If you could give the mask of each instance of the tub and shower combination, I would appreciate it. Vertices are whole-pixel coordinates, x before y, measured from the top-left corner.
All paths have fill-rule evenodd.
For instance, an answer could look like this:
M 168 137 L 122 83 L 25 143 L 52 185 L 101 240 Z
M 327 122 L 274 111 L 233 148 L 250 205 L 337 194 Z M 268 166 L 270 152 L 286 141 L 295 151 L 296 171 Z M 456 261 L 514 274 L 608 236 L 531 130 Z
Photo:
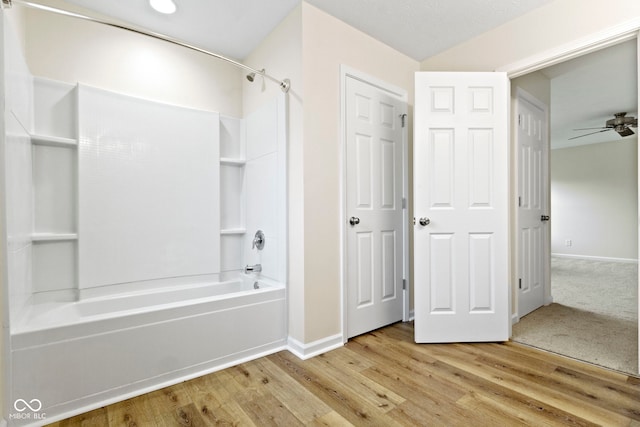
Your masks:
M 246 117 L 238 118 L 129 96 L 85 85 L 38 78 L 30 74 L 17 40 L 5 27 L 5 85 L 11 88 L 6 99 L 5 169 L 7 226 L 6 249 L 10 328 L 8 338 L 9 402 L 41 402 L 40 414 L 52 421 L 286 348 L 287 330 L 286 283 L 286 94 L 282 93 Z M 34 418 L 16 416 L 8 421 L 16 425 L 34 423 Z M 262 232 L 264 247 L 252 245 L 257 232 Z

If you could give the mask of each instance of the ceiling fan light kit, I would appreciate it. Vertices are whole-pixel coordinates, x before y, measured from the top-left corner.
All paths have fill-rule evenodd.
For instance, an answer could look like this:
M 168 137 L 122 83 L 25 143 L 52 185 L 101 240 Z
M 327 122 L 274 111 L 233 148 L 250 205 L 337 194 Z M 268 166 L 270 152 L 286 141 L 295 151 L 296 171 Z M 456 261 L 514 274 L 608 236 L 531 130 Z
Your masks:
M 614 113 L 614 118 L 606 121 L 605 127 L 597 128 L 589 128 L 573 129 L 577 130 L 600 129 L 601 130 L 574 137 L 568 139 L 571 140 L 611 130 L 617 132 L 622 137 L 630 136 L 635 134 L 630 127 L 637 128 L 638 119 L 633 117 L 626 117 L 627 112 Z

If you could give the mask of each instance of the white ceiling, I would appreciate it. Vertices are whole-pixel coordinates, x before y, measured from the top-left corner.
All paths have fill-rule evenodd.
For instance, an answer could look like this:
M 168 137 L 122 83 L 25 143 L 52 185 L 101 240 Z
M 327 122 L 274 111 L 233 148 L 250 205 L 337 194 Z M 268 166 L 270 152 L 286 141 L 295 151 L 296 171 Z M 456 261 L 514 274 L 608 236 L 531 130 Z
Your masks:
M 419 61 L 502 24 L 550 1 L 546 0 L 320 0 L 306 0 L 311 4 L 398 50 Z M 146 0 L 66 0 L 69 2 L 156 32 L 162 33 L 206 49 L 238 59 L 244 59 L 260 42 L 302 0 L 175 0 L 178 10 L 174 15 L 166 16 L 153 11 Z
M 427 58 L 494 28 L 549 2 L 549 0 L 392 0 L 306 0 L 311 4 L 381 41 L 399 51 L 419 61 Z
M 419 61 L 445 50 L 545 4 L 552 0 L 306 0 L 306 1 L 371 36 Z M 168 16 L 154 12 L 146 0 L 66 0 L 66 1 L 149 30 L 168 35 L 202 48 L 240 60 L 246 57 L 302 0 L 176 0 L 178 13 Z M 551 136 L 552 148 L 607 141 L 620 137 L 612 131 L 568 141 L 570 137 L 580 134 L 572 129 L 601 126 L 617 112 L 626 111 L 635 116 L 638 111 L 636 42 L 632 41 L 551 67 L 543 71 L 552 81 L 551 120 Z
M 613 119 L 616 112 L 627 112 L 629 116 L 637 117 L 638 106 L 637 67 L 637 40 L 632 40 L 548 68 L 542 71 L 551 81 L 551 121 L 551 148 L 558 148 L 618 140 L 622 138 L 612 130 L 572 140 L 568 138 L 599 131 L 599 129 L 578 131 L 572 129 L 603 127 L 607 119 Z
M 166 35 L 201 48 L 239 60 L 244 58 L 299 4 L 301 0 L 174 0 L 177 6 L 177 12 L 171 15 L 163 15 L 153 10 L 150 6 L 148 0 L 65 0 L 68 2 L 116 19 L 131 23 L 140 28 Z

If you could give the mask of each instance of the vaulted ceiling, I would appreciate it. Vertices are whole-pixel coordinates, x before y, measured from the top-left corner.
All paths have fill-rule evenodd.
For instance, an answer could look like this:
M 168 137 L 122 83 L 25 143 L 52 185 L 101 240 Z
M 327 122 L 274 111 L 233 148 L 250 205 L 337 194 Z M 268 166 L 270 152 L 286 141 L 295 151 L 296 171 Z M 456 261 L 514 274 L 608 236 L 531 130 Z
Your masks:
M 419 61 L 502 24 L 550 1 L 546 0 L 476 0 L 453 1 L 443 0 L 306 0 L 311 4 L 415 59 Z M 302 0 L 174 0 L 177 5 L 177 12 L 172 15 L 161 15 L 152 10 L 147 0 L 66 0 L 69 2 L 133 24 L 183 40 L 203 48 L 239 59 L 246 57 L 260 42 Z
M 418 61 L 425 59 L 553 1 L 547 0 L 304 0 L 311 4 Z M 152 10 L 147 0 L 65 0 L 68 2 L 126 22 L 185 41 L 191 44 L 240 60 L 246 57 L 302 0 L 176 0 L 177 12 L 172 15 L 162 15 Z M 557 147 L 599 142 L 619 138 L 615 132 L 606 132 L 569 141 L 571 137 L 578 135 L 573 129 L 601 126 L 618 111 L 637 114 L 637 65 L 636 40 L 544 69 L 552 84 L 551 117 L 551 132 L 552 146 Z

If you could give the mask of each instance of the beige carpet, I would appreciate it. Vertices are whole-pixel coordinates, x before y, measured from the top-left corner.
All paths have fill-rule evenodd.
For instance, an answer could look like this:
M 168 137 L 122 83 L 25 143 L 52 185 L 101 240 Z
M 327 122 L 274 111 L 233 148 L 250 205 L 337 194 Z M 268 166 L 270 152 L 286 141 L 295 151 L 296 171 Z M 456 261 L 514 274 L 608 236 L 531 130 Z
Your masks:
M 555 303 L 536 310 L 523 318 L 513 328 L 513 340 L 519 342 L 626 373 L 638 376 L 638 305 L 637 264 L 580 260 L 552 257 L 552 295 Z

